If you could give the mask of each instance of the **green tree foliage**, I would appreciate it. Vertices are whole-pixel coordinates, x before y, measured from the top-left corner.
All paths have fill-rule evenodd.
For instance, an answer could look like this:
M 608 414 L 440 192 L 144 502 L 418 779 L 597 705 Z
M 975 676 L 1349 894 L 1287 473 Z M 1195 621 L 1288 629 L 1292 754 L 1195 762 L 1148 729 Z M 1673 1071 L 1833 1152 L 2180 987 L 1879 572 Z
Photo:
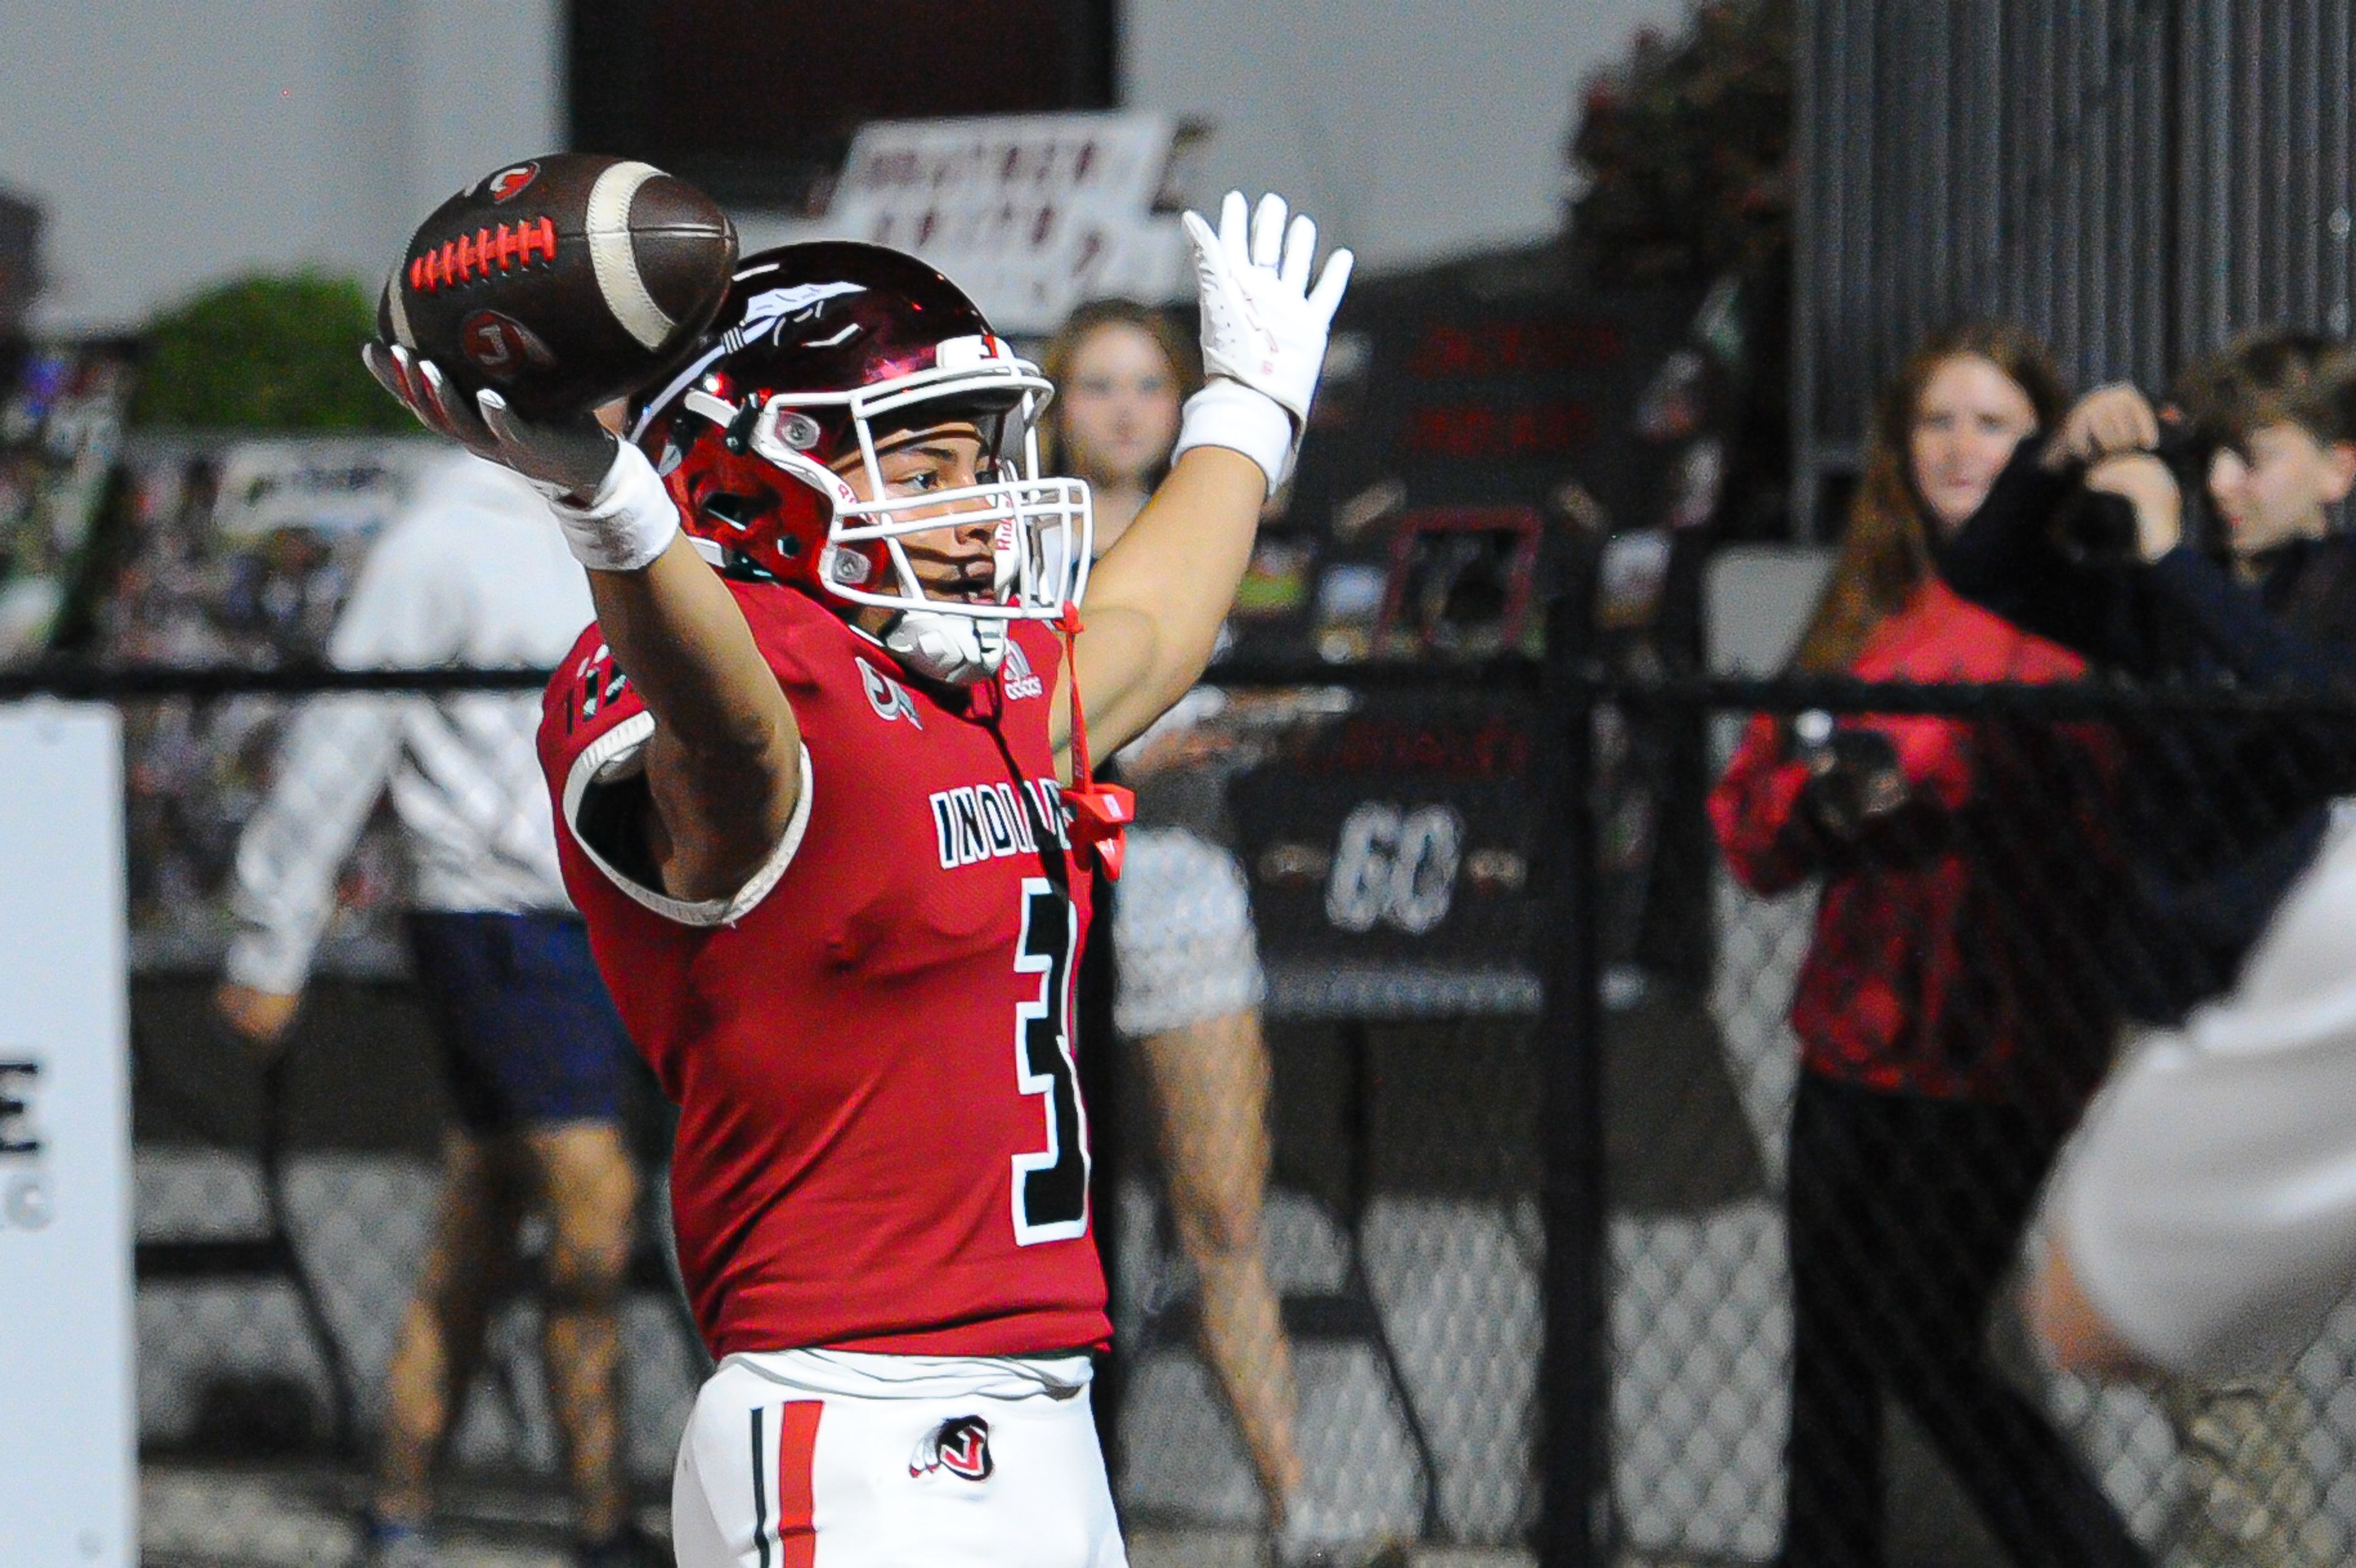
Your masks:
M 1626 57 L 1589 78 L 1568 153 L 1585 187 L 1569 206 L 1569 251 L 1576 268 L 1600 288 L 1714 285 L 1726 305 L 1696 324 L 1717 365 L 1732 445 L 1720 531 L 1740 535 L 1772 534 L 1782 528 L 1788 468 L 1788 347 L 1791 292 L 1795 0 L 1700 0 L 1678 36 L 1642 33 Z
M 375 306 L 369 292 L 350 279 L 314 272 L 283 276 L 250 275 L 198 295 L 155 318 L 147 331 L 147 360 L 131 411 L 134 425 L 296 432 L 402 430 L 412 428 L 406 414 L 369 377 L 359 361 L 359 346 L 375 331 Z
M 1633 283 L 1712 281 L 1730 272 L 1754 276 L 1786 264 L 1790 230 L 1794 0 L 1703 0 L 1684 34 L 1671 39 L 1648 29 L 1623 60 L 1597 72 L 1584 86 L 1582 116 L 1569 146 L 1573 165 L 1587 180 L 1571 210 L 1572 240 L 1606 279 Z

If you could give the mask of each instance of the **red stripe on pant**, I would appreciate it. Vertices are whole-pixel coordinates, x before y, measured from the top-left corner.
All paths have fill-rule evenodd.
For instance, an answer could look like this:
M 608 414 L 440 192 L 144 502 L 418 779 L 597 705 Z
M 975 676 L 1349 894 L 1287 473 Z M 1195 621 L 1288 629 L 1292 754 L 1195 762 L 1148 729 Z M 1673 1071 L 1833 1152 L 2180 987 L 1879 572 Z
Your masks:
M 776 1469 L 766 1488 L 761 1486 L 760 1418 L 766 1412 L 755 1411 L 756 1553 L 763 1568 L 813 1568 L 815 1551 L 813 1487 L 812 1481 L 815 1445 L 823 1406 L 819 1401 L 801 1401 L 773 1407 L 777 1422 Z M 774 1499 L 774 1524 L 761 1517 L 768 1512 Z M 773 1540 L 777 1550 L 774 1557 L 769 1547 Z

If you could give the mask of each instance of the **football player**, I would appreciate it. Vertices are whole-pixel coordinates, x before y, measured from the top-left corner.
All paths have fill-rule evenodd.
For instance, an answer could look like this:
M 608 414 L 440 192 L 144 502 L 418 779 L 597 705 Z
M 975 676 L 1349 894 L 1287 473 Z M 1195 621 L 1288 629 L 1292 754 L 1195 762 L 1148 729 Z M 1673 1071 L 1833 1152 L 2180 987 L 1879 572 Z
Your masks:
M 947 279 L 903 253 L 848 242 L 791 246 L 747 259 L 701 347 L 641 401 L 626 443 L 588 421 L 528 425 L 493 391 L 466 400 L 434 365 L 371 346 L 370 368 L 428 424 L 539 482 L 590 581 L 599 616 L 549 687 L 541 739 L 570 887 L 628 1029 L 681 1111 L 671 1182 L 682 1272 L 719 1369 L 699 1393 L 674 1477 L 674 1545 L 683 1568 L 848 1562 L 1101 1566 L 1125 1562 L 1088 1406 L 1089 1355 L 1110 1333 L 1089 1221 L 1087 1120 L 1076 1089 L 1070 1012 L 1093 860 L 1117 874 L 1123 801 L 1089 779 L 1087 760 L 1137 735 L 1201 674 L 1247 561 L 1262 501 L 1291 466 L 1352 260 L 1337 250 L 1312 287 L 1315 227 L 1270 195 L 1254 211 L 1230 193 L 1216 232 L 1190 212 L 1209 384 L 1189 402 L 1173 470 L 1139 518 L 1091 571 L 1087 486 L 1039 476 L 1033 425 L 1052 389 Z

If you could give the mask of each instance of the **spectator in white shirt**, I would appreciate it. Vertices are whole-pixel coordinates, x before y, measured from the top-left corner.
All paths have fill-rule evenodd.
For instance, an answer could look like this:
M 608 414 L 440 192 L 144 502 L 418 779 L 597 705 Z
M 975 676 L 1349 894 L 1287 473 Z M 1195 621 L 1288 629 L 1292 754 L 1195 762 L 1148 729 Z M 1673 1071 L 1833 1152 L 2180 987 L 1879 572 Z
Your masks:
M 550 1239 L 540 1269 L 547 1374 L 578 1508 L 582 1563 L 650 1562 L 627 1517 L 617 1420 L 617 1313 L 638 1187 L 618 1123 L 630 1045 L 604 990 L 560 879 L 549 802 L 534 750 L 539 692 L 323 696 L 304 705 L 285 737 L 276 784 L 239 844 L 235 902 L 238 923 L 216 1006 L 233 1029 L 261 1052 L 275 1051 L 294 1019 L 316 945 L 334 909 L 337 875 L 379 798 L 390 792 L 412 870 L 408 931 L 418 985 L 430 1008 L 458 1120 L 444 1142 L 444 1187 L 431 1246 L 390 1366 L 383 1444 L 370 1522 L 370 1560 L 388 1568 L 429 1562 L 430 1475 L 477 1364 L 488 1316 L 519 1271 L 519 1221 L 530 1211 L 545 1215 Z M 373 547 L 328 645 L 329 660 L 339 668 L 550 667 L 594 616 L 585 581 L 536 492 L 509 471 L 460 453 L 428 475 L 412 503 Z

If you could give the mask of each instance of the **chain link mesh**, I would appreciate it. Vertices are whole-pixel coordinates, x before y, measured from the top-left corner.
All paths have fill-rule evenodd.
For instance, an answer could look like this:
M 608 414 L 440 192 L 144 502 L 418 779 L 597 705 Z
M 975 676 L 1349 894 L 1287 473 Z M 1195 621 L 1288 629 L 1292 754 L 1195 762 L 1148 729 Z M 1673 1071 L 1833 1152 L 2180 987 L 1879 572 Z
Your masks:
M 1878 713 L 1854 690 L 1837 714 L 1804 718 L 1823 689 L 1764 688 L 1765 709 L 1717 717 L 1711 748 L 1720 769 L 1748 742 L 1711 805 L 1721 857 L 1708 886 L 1711 962 L 1701 1019 L 1763 1162 L 1761 1190 L 1697 1214 L 1616 1214 L 1613 1223 L 1614 1502 L 1622 1540 L 1649 1553 L 1830 1561 L 1889 1560 L 2324 1563 L 2347 1556 L 2349 1311 L 2283 1376 L 2249 1385 L 2104 1384 L 2050 1372 L 2028 1347 L 2014 1298 L 2021 1257 L 2040 1245 L 2033 1198 L 2070 1125 L 2110 1064 L 2169 1011 L 2231 976 L 2216 955 L 2249 938 L 2195 920 L 2269 841 L 2319 824 L 2344 781 L 2344 715 L 2225 696 L 2191 713 L 2140 694 L 1987 688 Z M 1943 801 L 1920 742 L 1944 734 L 1966 760 Z M 1644 709 L 1666 723 L 1694 722 L 1703 704 L 1653 694 Z M 2199 909 L 2158 896 L 2152 880 L 2198 891 Z M 1706 1144 L 1679 1140 L 1668 1158 L 1707 1157 Z
M 1268 1523 L 1271 1444 L 1244 1437 L 1242 1378 L 1270 1375 L 1271 1321 L 1207 1354 L 1205 1275 L 1256 1255 L 1290 1352 L 1288 1537 L 1365 1552 L 1386 1541 L 1514 1550 L 1537 1522 L 1547 1316 L 1541 1084 L 1549 1067 L 1533 934 L 1576 906 L 1596 912 L 1611 1217 L 1606 1233 L 1610 1531 L 1631 1561 L 1771 1560 L 1786 1541 L 1795 1369 L 1794 1245 L 1840 1299 L 1813 1331 L 1856 1381 L 1823 1438 L 1880 1490 L 1872 1509 L 1831 1491 L 1834 1529 L 1871 1515 L 1895 1560 L 2002 1561 L 2008 1530 L 2031 1560 L 2090 1561 L 2112 1528 L 2156 1562 L 2332 1563 L 2356 1536 L 2356 1303 L 2280 1379 L 2233 1387 L 2102 1384 L 2045 1372 L 2019 1328 L 2012 1292 L 2041 1173 L 2108 1060 L 2141 1037 L 2134 990 L 2189 933 L 2153 917 L 2132 882 L 2151 814 L 2126 793 L 2158 751 L 2205 786 L 2170 807 L 2219 819 L 2165 842 L 2219 858 L 2330 798 L 2334 712 L 2255 699 L 2178 715 L 2136 693 L 2010 690 L 1836 701 L 1835 735 L 1946 725 L 1966 735 L 1981 803 L 1933 813 L 1913 779 L 1872 794 L 1873 747 L 1814 759 L 1796 731 L 1822 688 L 1759 687 L 1741 701 L 1667 682 L 1589 695 L 1598 842 L 1582 906 L 1550 901 L 1530 867 L 1546 834 L 1529 749 L 1486 771 L 1462 763 L 1501 713 L 1511 734 L 1540 735 L 1548 715 L 1516 700 L 1327 692 L 1255 731 L 1225 775 L 1196 872 L 1217 894 L 1177 921 L 1182 938 L 1246 921 L 1262 1108 L 1239 1164 L 1183 1120 L 1180 1051 L 1236 1066 L 1231 987 L 1203 984 L 1212 1019 L 1164 1011 L 1119 1043 L 1115 1090 L 1100 1107 L 1119 1350 L 1112 1369 L 1115 1486 L 1140 1541 L 1250 1542 Z M 400 884 L 356 877 L 275 1111 L 203 1012 L 227 857 L 262 780 L 230 788 L 187 758 L 234 731 L 260 757 L 285 703 L 247 698 L 130 701 L 139 1236 L 144 1247 L 264 1239 L 281 1213 L 353 1391 L 363 1449 L 381 1409 L 382 1373 L 423 1252 L 435 1196 L 440 1090 L 387 920 Z M 151 1539 L 168 1560 L 297 1559 L 343 1540 L 353 1472 L 319 1469 L 337 1431 L 330 1352 L 285 1279 L 180 1268 L 143 1278 L 137 1313 Z M 451 1456 L 461 1486 L 505 1477 L 560 1513 L 559 1454 L 528 1290 L 499 1307 Z M 1749 733 L 1774 768 L 1824 769 L 1766 846 L 1813 845 L 1789 886 L 1765 894 L 1722 855 L 1691 780 L 1673 780 L 1679 727 L 1704 731 L 1707 785 Z M 1803 973 L 1831 944 L 1849 965 L 1827 997 L 1886 993 L 1914 1070 L 1961 1074 L 1965 1093 L 1860 1115 L 1822 1019 L 1794 1032 Z M 656 1499 L 702 1366 L 652 1264 L 624 1313 L 628 1469 Z M 2023 1448 L 2086 1478 L 2084 1494 L 2020 1502 Z M 274 1210 L 254 1148 L 273 1113 L 284 1139 Z M 1827 938 L 1823 889 L 1842 882 L 1859 928 Z M 1943 874 L 1971 891 L 1901 940 Z M 1422 922 L 1438 856 L 1456 901 Z M 1927 988 L 1948 1000 L 1944 1029 L 1919 1029 Z

